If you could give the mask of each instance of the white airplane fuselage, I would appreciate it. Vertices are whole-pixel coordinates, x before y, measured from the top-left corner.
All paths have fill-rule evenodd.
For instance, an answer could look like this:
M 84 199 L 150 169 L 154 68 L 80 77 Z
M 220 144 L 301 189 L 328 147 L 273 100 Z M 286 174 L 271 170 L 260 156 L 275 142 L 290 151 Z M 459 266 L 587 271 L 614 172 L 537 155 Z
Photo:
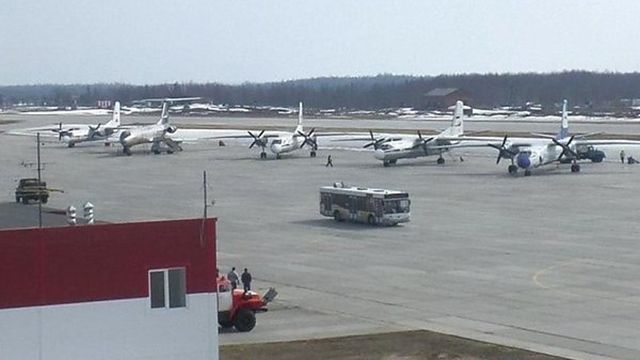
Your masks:
M 301 136 L 291 134 L 287 136 L 280 136 L 272 140 L 269 148 L 272 153 L 276 155 L 288 153 L 296 150 L 301 148 L 302 143 L 304 142 L 304 138 Z
M 552 143 L 546 145 L 532 146 L 519 149 L 514 160 L 515 164 L 521 169 L 528 170 L 542 166 L 558 160 L 563 151 L 562 147 Z M 576 148 L 572 144 L 568 146 L 573 150 Z
M 126 130 L 121 133 L 120 142 L 124 148 L 129 148 L 136 145 L 146 143 L 153 143 L 159 141 L 164 135 L 166 131 L 166 126 L 157 124 L 151 125 L 140 128 Z
M 374 157 L 379 160 L 385 162 L 407 158 L 413 158 L 429 156 L 440 155 L 446 151 L 446 149 L 440 148 L 436 148 L 429 143 L 424 148 L 421 143 L 405 139 L 393 139 L 382 144 L 379 149 L 374 151 Z M 436 146 L 452 145 L 451 141 L 439 141 L 436 139 L 432 142 Z
M 98 130 L 90 133 L 89 129 L 81 129 L 69 131 L 68 135 L 64 135 L 60 138 L 71 147 L 78 143 L 93 141 L 105 140 L 115 133 L 120 129 L 118 128 L 107 127 L 103 127 Z

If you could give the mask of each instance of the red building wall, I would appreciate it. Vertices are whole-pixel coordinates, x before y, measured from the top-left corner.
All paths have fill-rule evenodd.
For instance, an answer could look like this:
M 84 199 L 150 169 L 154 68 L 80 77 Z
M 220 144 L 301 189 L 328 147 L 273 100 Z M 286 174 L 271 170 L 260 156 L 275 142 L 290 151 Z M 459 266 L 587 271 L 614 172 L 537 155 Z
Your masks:
M 0 231 L 0 309 L 33 306 L 148 297 L 147 273 L 151 269 L 186 267 L 187 294 L 215 292 L 216 253 L 215 242 L 216 219 L 181 220 L 76 226 L 52 228 L 8 230 Z

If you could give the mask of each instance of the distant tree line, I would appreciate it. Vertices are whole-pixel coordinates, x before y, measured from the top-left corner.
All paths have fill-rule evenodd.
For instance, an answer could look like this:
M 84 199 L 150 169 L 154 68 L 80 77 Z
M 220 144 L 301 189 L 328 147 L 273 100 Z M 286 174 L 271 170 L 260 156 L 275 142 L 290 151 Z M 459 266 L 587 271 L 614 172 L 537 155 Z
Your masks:
M 445 75 L 430 77 L 403 76 L 386 74 L 367 77 L 329 77 L 266 83 L 247 83 L 239 85 L 231 85 L 215 83 L 181 83 L 150 85 L 134 85 L 117 83 L 58 85 L 53 84 L 37 85 L 0 86 L 0 103 L 5 106 L 21 103 L 54 106 L 94 106 L 97 100 L 119 100 L 125 104 L 137 99 L 173 97 L 200 96 L 217 104 L 294 107 L 299 101 L 304 101 L 306 106 L 314 108 L 359 109 L 376 109 L 406 107 L 420 108 L 424 102 L 424 94 L 435 88 L 459 88 L 470 92 L 474 106 L 491 107 L 507 105 L 519 106 L 529 102 L 539 103 L 544 106 L 558 103 L 565 98 L 572 104 L 594 109 L 612 107 L 623 99 L 640 99 L 640 73 L 622 73 L 575 71 L 554 73 L 478 74 Z

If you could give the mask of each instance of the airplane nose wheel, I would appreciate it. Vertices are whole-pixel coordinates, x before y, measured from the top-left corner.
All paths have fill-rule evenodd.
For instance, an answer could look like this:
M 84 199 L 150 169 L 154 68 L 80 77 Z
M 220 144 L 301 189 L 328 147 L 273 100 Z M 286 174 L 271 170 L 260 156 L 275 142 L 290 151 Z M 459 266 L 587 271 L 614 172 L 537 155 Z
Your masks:
M 260 154 L 260 158 L 262 159 L 266 159 L 267 155 L 266 152 L 261 152 Z
M 443 157 L 439 157 L 437 160 L 437 164 L 441 165 L 445 163 L 445 159 Z
M 572 164 L 571 167 L 571 171 L 572 173 L 576 173 L 580 172 L 580 165 L 578 164 Z
M 316 152 L 315 151 L 311 151 L 310 153 L 310 157 L 314 158 L 315 156 L 316 158 Z
M 131 156 L 132 154 L 130 149 L 126 147 L 123 148 L 123 153 L 128 156 Z
M 518 169 L 519 168 L 515 165 L 510 165 L 508 168 L 508 173 L 514 175 L 517 173 Z
M 525 170 L 524 175 L 525 176 L 530 176 L 531 174 L 531 170 L 527 170 L 529 169 Z

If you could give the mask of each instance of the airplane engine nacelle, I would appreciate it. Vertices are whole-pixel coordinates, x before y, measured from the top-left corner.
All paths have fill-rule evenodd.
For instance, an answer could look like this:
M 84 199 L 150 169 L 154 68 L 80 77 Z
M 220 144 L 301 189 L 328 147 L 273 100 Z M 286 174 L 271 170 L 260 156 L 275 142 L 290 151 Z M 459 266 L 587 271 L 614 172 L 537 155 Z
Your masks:
M 175 126 L 169 126 L 166 131 L 169 133 L 175 133 L 177 129 Z
M 120 135 L 120 142 L 122 142 L 126 140 L 126 138 L 130 136 L 131 134 L 131 132 L 127 131 L 123 131 Z

